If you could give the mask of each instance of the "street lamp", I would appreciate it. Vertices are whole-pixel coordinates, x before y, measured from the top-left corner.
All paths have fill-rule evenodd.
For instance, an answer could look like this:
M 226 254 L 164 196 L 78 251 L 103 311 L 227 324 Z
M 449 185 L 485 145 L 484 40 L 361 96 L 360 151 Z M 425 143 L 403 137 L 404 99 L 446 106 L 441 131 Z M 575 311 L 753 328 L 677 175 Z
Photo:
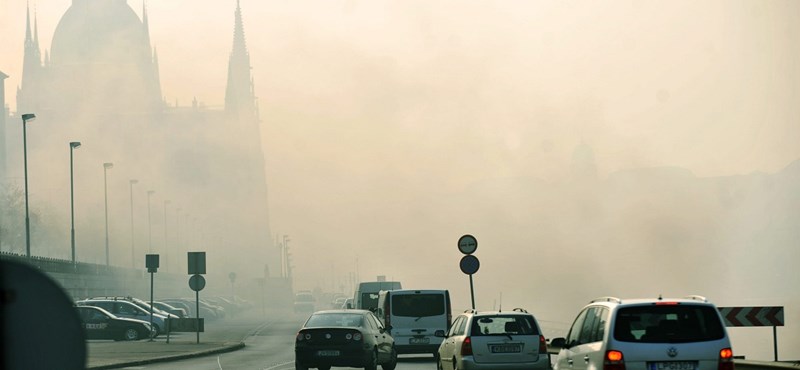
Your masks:
M 176 210 L 176 248 L 175 246 L 176 252 L 176 271 L 180 272 L 181 262 L 180 264 L 181 257 L 180 259 L 181 254 L 180 231 L 180 213 L 182 209 L 179 206 Z
M 148 199 L 148 223 L 149 245 L 149 251 L 152 255 L 153 252 L 152 245 L 152 239 L 151 208 L 151 204 L 150 200 L 151 196 L 156 192 L 153 190 L 149 190 L 147 191 Z
M 170 200 L 164 200 L 164 246 L 163 250 L 164 256 L 164 263 L 165 271 L 169 270 L 168 258 L 168 254 L 167 220 L 167 205 L 170 204 Z
M 135 268 L 135 256 L 134 249 L 135 245 L 134 228 L 134 221 L 133 198 L 133 185 L 137 184 L 139 180 L 133 179 L 129 179 L 130 189 L 130 193 L 131 215 L 131 254 L 132 258 L 131 261 L 131 265 L 132 269 Z
M 108 223 L 108 208 L 107 185 L 107 170 L 113 168 L 113 163 L 108 162 L 103 164 L 104 172 L 104 187 L 105 209 L 105 245 L 106 265 L 109 266 L 109 246 Z
M 70 150 L 70 178 L 71 200 L 71 243 L 72 261 L 73 265 L 76 262 L 75 257 L 75 238 L 74 215 L 74 192 L 73 169 L 73 151 L 81 146 L 81 142 L 69 142 Z
M 35 119 L 37 117 L 32 113 L 28 113 L 21 116 L 23 123 L 23 137 L 24 159 L 24 175 L 25 197 L 25 214 L 26 236 L 26 254 L 27 258 L 31 258 L 30 247 L 30 228 L 29 215 L 28 192 L 27 160 L 26 130 L 27 122 Z

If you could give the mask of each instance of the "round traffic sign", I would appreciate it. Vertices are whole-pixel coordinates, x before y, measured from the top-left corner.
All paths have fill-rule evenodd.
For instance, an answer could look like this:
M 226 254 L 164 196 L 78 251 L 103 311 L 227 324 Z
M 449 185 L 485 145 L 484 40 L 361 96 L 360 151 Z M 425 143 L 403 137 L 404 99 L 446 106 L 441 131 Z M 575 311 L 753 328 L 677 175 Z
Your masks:
M 459 238 L 458 243 L 458 249 L 464 254 L 470 255 L 470 254 L 474 253 L 477 249 L 478 244 L 476 238 L 471 235 L 467 234 Z
M 460 268 L 463 273 L 470 275 L 475 274 L 479 270 L 480 264 L 478 258 L 473 255 L 465 255 L 460 261 Z
M 204 288 L 206 283 L 204 277 L 201 275 L 194 275 L 190 277 L 189 281 L 189 285 L 191 289 L 195 291 L 199 291 L 203 289 Z

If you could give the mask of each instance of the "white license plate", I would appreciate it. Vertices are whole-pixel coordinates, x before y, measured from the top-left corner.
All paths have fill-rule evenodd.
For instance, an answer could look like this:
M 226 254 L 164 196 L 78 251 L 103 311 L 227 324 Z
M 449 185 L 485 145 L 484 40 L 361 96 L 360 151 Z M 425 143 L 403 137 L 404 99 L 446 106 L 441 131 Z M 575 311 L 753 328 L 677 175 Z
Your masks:
M 430 338 L 426 337 L 422 338 L 410 338 L 409 340 L 409 344 L 429 344 L 430 342 Z
M 321 357 L 327 357 L 340 356 L 340 351 L 336 350 L 321 350 L 317 352 L 317 355 Z
M 697 367 L 697 362 L 691 361 L 672 361 L 670 362 L 654 362 L 648 363 L 649 367 L 649 370 L 695 370 Z
M 519 345 L 493 345 L 495 346 L 490 346 L 490 349 L 492 353 L 517 353 L 521 352 L 521 346 Z

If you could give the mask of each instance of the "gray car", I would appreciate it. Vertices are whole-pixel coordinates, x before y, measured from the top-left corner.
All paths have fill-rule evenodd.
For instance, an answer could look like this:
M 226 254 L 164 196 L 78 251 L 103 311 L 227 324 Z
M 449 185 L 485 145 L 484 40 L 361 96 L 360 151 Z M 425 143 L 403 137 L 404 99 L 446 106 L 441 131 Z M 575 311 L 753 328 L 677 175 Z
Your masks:
M 81 306 L 93 306 L 102 308 L 118 317 L 128 318 L 141 320 L 149 322 L 150 320 L 150 313 L 133 303 L 125 300 L 110 300 L 91 299 L 87 300 L 76 301 L 76 305 Z M 164 332 L 166 316 L 153 313 L 153 325 L 156 332 L 160 334 Z

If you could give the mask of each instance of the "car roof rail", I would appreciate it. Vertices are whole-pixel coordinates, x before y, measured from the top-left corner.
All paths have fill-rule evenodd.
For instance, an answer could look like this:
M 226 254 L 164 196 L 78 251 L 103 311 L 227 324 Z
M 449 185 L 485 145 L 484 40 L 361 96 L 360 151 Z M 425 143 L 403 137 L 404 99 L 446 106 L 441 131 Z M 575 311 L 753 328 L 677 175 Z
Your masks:
M 590 303 L 603 302 L 614 302 L 619 304 L 622 303 L 621 299 L 611 296 L 607 296 L 603 297 L 599 297 L 590 301 Z
M 684 297 L 687 299 L 689 299 L 701 301 L 705 303 L 707 303 L 709 302 L 707 298 L 705 296 L 695 295 L 691 295 Z
M 521 312 L 524 313 L 528 313 L 528 311 L 522 308 L 515 308 L 511 311 Z

